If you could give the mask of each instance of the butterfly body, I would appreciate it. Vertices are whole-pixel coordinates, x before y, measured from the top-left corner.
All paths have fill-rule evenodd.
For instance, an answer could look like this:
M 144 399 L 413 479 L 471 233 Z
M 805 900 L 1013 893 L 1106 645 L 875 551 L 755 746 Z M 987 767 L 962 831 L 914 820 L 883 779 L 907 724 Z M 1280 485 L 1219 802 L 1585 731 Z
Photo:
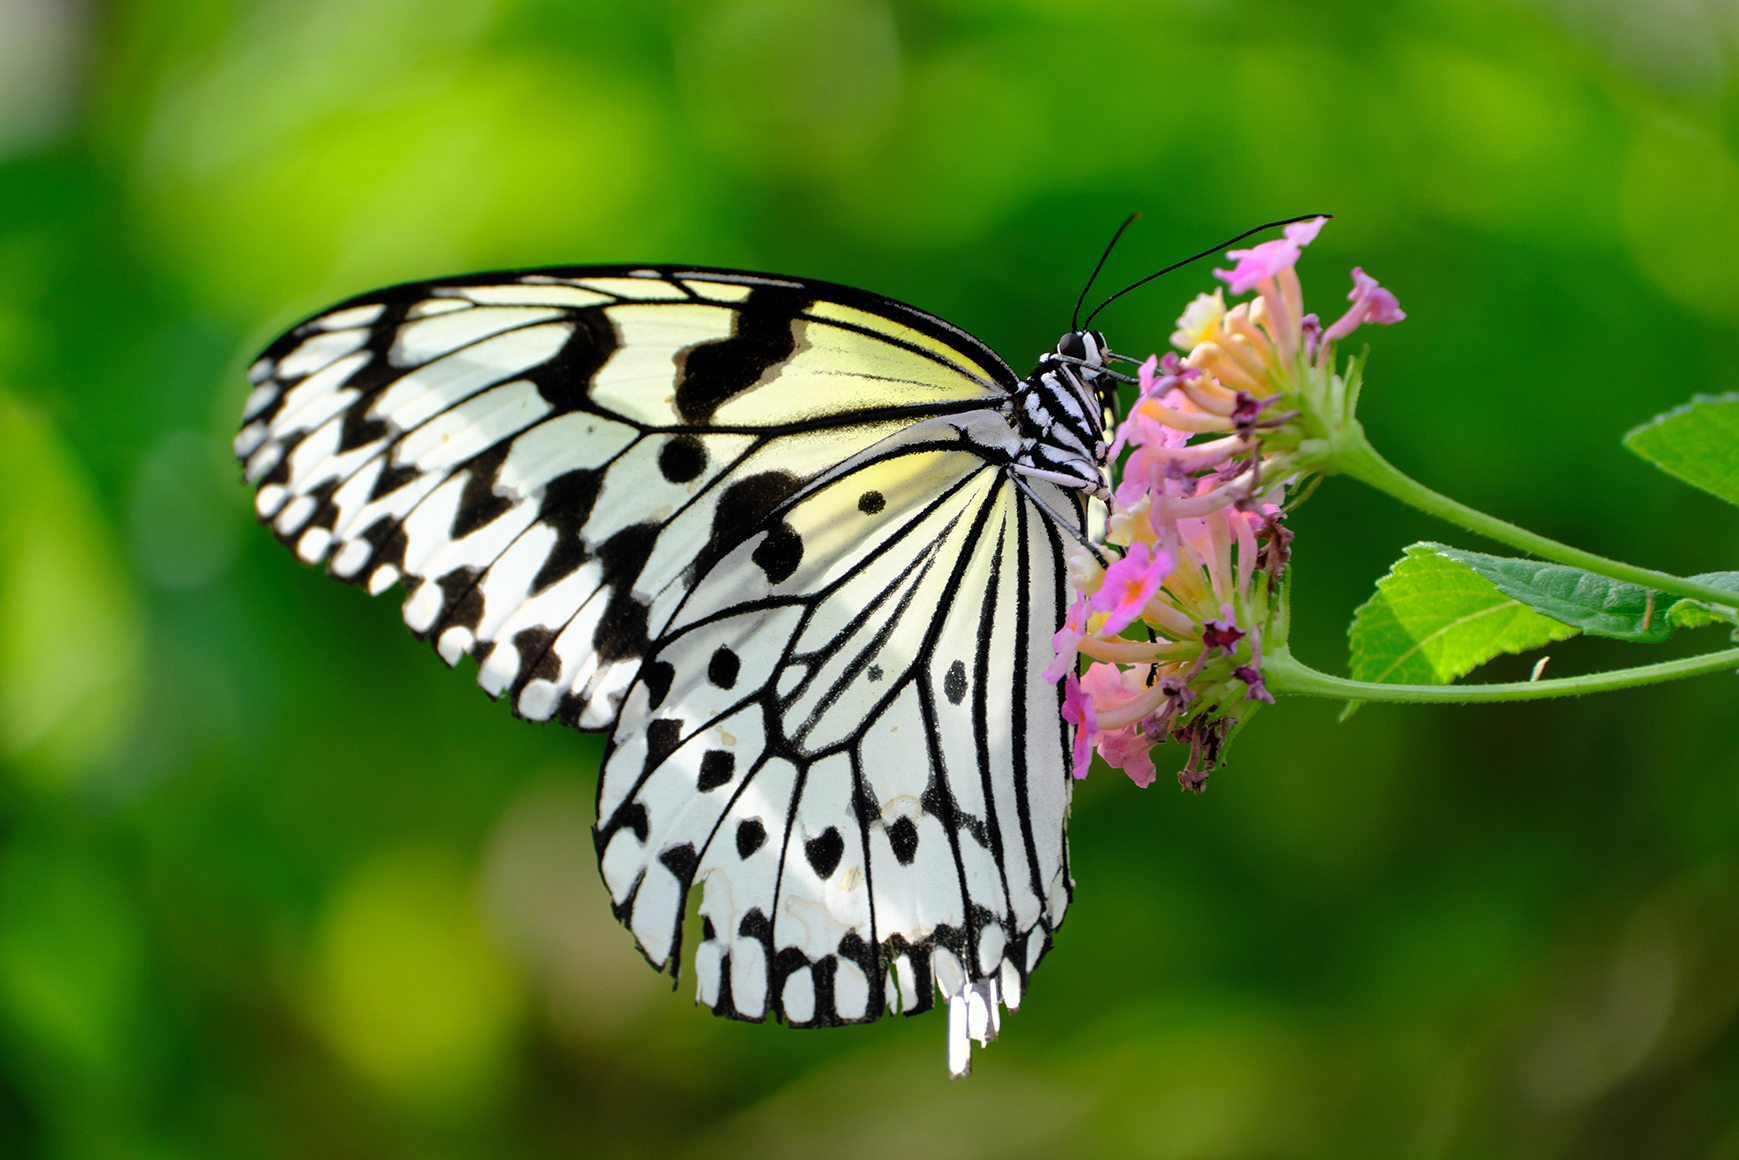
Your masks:
M 819 1027 L 929 1009 L 938 989 L 950 1005 L 950 1066 L 963 1071 L 967 1039 L 993 1036 L 1002 1003 L 1015 1006 L 1067 907 L 1068 738 L 1056 687 L 1040 679 L 1067 600 L 1064 536 L 1084 537 L 1105 481 L 1103 336 L 1073 332 L 1023 382 L 980 341 L 933 316 L 875 294 L 811 280 L 686 267 L 564 267 L 407 284 L 349 300 L 287 332 L 257 360 L 237 452 L 257 488 L 256 509 L 300 558 L 376 593 L 403 582 L 406 622 L 450 663 L 475 657 L 481 685 L 523 717 L 612 733 L 599 785 L 597 848 L 614 909 L 653 965 L 678 973 L 685 898 L 702 884 L 702 936 L 693 957 L 699 999 L 724 1016 Z
M 1104 440 L 1106 405 L 1110 381 L 1104 365 L 1107 346 L 1101 332 L 1071 331 L 1060 340 L 1055 352 L 1044 355 L 1016 394 L 1018 425 L 1024 438 L 1019 463 L 1024 472 L 1104 498 L 1104 472 L 1107 449 Z

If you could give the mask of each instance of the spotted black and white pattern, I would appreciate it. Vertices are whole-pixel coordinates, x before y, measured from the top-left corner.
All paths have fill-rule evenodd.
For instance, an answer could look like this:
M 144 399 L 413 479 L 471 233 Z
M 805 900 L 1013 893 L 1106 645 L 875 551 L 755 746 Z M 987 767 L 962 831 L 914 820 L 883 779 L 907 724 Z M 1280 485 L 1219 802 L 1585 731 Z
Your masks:
M 729 1017 L 818 1027 L 928 1010 L 938 989 L 950 1005 L 952 1067 L 965 1070 L 967 1037 L 989 1039 L 1003 1005 L 1015 1006 L 1069 904 L 1067 735 L 1055 686 L 1040 680 L 1066 601 L 1061 518 L 1085 529 L 1089 495 L 1102 485 L 1102 415 L 1076 365 L 1048 360 L 1024 384 L 978 340 L 928 314 L 863 291 L 802 279 L 677 267 L 583 267 L 482 275 L 395 287 L 343 303 L 283 335 L 251 367 L 252 390 L 235 444 L 264 520 L 298 556 L 374 593 L 405 585 L 404 619 L 451 664 L 475 656 L 481 685 L 526 718 L 613 732 L 599 791 L 598 852 L 617 911 L 652 964 L 677 974 L 686 893 L 701 883 L 703 937 L 692 958 L 700 1000 Z

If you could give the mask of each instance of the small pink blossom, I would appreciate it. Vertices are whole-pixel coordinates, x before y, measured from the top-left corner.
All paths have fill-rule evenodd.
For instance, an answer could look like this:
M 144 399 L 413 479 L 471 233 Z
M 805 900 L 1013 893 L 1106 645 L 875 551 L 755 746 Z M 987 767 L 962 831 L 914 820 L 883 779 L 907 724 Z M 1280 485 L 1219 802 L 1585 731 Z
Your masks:
M 1229 283 L 1232 293 L 1240 294 L 1294 266 L 1299 258 L 1302 248 L 1314 240 L 1327 218 L 1319 217 L 1306 222 L 1294 223 L 1284 228 L 1284 238 L 1261 243 L 1249 249 L 1228 251 L 1227 257 L 1238 260 L 1233 271 L 1213 270 L 1214 275 Z
M 1135 620 L 1153 597 L 1173 567 L 1173 561 L 1169 553 L 1162 549 L 1155 554 L 1146 543 L 1138 542 L 1130 546 L 1126 555 L 1107 569 L 1102 586 L 1089 600 L 1089 608 L 1108 614 L 1100 631 L 1107 636 L 1118 634 Z
M 1355 287 L 1347 296 L 1352 305 L 1344 315 L 1328 328 L 1321 338 L 1324 343 L 1338 341 L 1364 323 L 1391 325 L 1405 319 L 1406 315 L 1400 308 L 1394 294 L 1383 288 L 1356 266 L 1351 272 Z
M 1134 446 L 1134 450 L 1125 463 L 1116 493 L 1118 502 L 1126 507 L 1133 507 L 1145 493 L 1164 491 L 1164 481 L 1171 478 L 1175 459 L 1172 453 L 1186 444 L 1187 434 L 1168 427 L 1145 413 L 1136 411 L 1123 423 L 1118 439 Z
M 1184 366 L 1180 357 L 1174 352 L 1168 352 L 1164 357 L 1150 356 L 1137 372 L 1142 397 L 1162 396 L 1180 382 L 1197 377 L 1200 372 L 1193 368 Z

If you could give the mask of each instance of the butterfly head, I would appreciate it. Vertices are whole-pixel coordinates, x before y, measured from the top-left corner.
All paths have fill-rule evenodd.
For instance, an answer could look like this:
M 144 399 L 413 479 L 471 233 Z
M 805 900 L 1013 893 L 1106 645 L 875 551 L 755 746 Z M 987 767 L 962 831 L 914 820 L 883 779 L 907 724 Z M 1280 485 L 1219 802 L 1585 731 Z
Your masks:
M 1097 411 L 1102 427 L 1109 418 L 1108 408 L 1114 405 L 1118 380 L 1132 381 L 1109 369 L 1108 363 L 1120 357 L 1111 353 L 1104 333 L 1094 330 L 1079 329 L 1067 333 L 1057 342 L 1056 351 L 1041 358 L 1041 371 L 1046 364 L 1068 372 L 1059 378 L 1075 386 L 1084 408 Z
M 1093 372 L 1105 365 L 1105 355 L 1109 347 L 1102 332 L 1081 330 L 1065 334 L 1057 344 L 1055 353 L 1067 359 L 1076 360 L 1083 374 L 1094 378 Z

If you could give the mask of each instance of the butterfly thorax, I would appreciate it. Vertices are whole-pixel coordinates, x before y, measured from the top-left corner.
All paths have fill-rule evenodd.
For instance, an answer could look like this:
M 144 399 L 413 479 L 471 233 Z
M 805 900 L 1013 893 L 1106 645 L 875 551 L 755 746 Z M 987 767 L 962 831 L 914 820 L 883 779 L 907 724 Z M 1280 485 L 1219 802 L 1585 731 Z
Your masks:
M 1106 393 L 1115 386 L 1103 363 L 1107 346 L 1100 332 L 1077 331 L 1064 335 L 1054 351 L 1041 356 L 1035 368 L 1016 393 L 1016 423 L 1023 440 L 1016 462 L 1023 473 L 1096 494 L 1104 493 Z

